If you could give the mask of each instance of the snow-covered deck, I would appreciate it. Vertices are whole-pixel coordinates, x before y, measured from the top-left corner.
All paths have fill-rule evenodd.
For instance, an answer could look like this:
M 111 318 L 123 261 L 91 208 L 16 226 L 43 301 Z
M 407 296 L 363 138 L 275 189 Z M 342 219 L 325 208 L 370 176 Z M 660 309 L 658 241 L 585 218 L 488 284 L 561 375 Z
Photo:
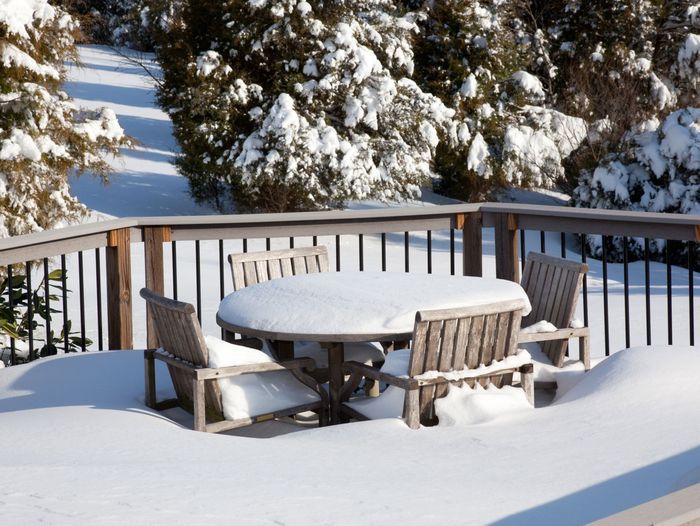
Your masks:
M 209 523 L 268 524 L 358 523 L 531 524 L 583 523 L 600 518 L 700 481 L 700 385 L 696 380 L 700 356 L 694 348 L 654 348 L 623 350 L 602 362 L 549 406 L 510 412 L 477 425 L 427 428 L 412 432 L 400 420 L 384 420 L 308 429 L 277 423 L 258 424 L 238 435 L 266 436 L 296 430 L 267 439 L 195 433 L 144 407 L 142 353 L 125 351 L 91 353 L 48 359 L 4 370 L 0 378 L 0 439 L 6 444 L 0 490 L 3 522 L 10 524 L 44 521 L 59 523 Z M 158 370 L 160 386 L 168 386 L 167 370 Z

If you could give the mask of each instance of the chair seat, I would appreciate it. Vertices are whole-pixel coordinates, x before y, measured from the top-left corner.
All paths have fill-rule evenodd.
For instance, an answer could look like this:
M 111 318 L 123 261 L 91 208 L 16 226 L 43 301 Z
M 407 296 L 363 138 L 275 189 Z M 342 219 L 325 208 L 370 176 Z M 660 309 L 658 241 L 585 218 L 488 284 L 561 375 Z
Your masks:
M 403 413 L 405 390 L 395 386 L 389 386 L 382 394 L 377 397 L 366 397 L 348 401 L 343 404 L 372 420 L 386 418 L 402 418 Z
M 303 405 L 320 401 L 320 397 L 315 391 L 298 381 L 290 371 L 276 371 L 263 373 L 253 373 L 217 380 L 221 393 L 224 418 L 231 420 L 252 417 L 272 413 L 287 408 Z M 207 335 L 205 339 L 209 353 L 209 366 L 213 368 L 274 362 L 270 356 L 262 351 L 229 343 Z
M 381 363 L 385 361 L 384 351 L 379 343 L 371 342 L 351 342 L 344 345 L 344 357 L 345 361 L 355 361 L 367 364 L 376 363 Z M 327 350 L 323 349 L 319 343 L 315 342 L 299 342 L 295 345 L 294 354 L 294 358 L 311 357 L 316 363 L 317 367 L 323 369 L 328 368 L 328 355 Z
M 519 346 L 526 349 L 530 353 L 534 367 L 534 379 L 536 387 L 541 388 L 556 388 L 559 394 L 568 389 L 570 385 L 577 382 L 581 375 L 586 370 L 582 361 L 573 359 L 567 359 L 562 365 L 562 367 L 556 367 L 542 350 L 540 345 L 535 342 L 529 342 L 527 343 L 520 343 Z
M 359 399 L 345 402 L 345 405 L 363 415 L 369 419 L 392 418 L 402 418 L 405 393 L 403 389 L 389 385 L 378 397 L 357 398 Z M 411 357 L 411 349 L 402 349 L 388 353 L 382 366 L 380 372 L 396 376 L 407 376 Z

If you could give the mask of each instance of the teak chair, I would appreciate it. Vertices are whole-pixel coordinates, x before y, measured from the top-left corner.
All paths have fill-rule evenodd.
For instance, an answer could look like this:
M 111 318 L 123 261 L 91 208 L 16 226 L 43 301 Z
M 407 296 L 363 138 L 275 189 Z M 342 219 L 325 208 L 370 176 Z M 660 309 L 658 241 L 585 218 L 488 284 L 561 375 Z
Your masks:
M 303 274 L 329 271 L 329 264 L 327 246 L 322 246 L 303 247 L 281 250 L 230 254 L 228 258 L 230 263 L 233 279 L 234 291 L 259 283 L 278 278 Z M 363 362 L 371 362 L 376 365 L 380 365 L 384 360 L 384 353 L 379 347 L 370 343 L 350 343 L 345 345 L 345 359 Z M 319 345 L 307 343 L 302 347 L 294 349 L 294 357 L 308 356 L 314 358 L 317 364 L 318 377 L 324 376 L 322 369 L 327 368 L 327 351 Z
M 531 302 L 532 310 L 522 321 L 522 326 L 527 327 L 542 320 L 552 323 L 558 329 L 553 332 L 531 333 L 521 333 L 518 339 L 519 343 L 532 342 L 542 342 L 541 346 L 542 350 L 556 367 L 563 367 L 569 338 L 579 337 L 579 358 L 583 362 L 585 370 L 590 370 L 590 359 L 589 342 L 590 332 L 588 327 L 574 328 L 570 327 L 574 314 L 584 274 L 589 270 L 587 264 L 559 258 L 531 251 L 528 256 L 521 283 Z
M 194 307 L 190 304 L 177 301 L 160 296 L 144 287 L 140 292 L 152 313 L 156 332 L 162 351 L 150 349 L 145 351 L 146 406 L 159 410 L 179 405 L 194 414 L 194 429 L 198 431 L 218 432 L 280 417 L 292 415 L 309 410 L 319 411 L 319 425 L 325 425 L 327 421 L 328 396 L 314 379 L 304 373 L 304 369 L 313 369 L 315 365 L 312 359 L 306 358 L 279 363 L 273 362 L 216 368 L 208 368 L 208 351 Z M 316 394 L 317 401 L 291 407 L 282 406 L 265 414 L 256 414 L 234 420 L 225 420 L 218 380 L 251 373 L 265 373 L 273 371 L 286 371 L 298 380 L 300 388 L 313 390 Z M 177 398 L 156 402 L 155 359 L 167 363 Z
M 497 366 L 484 374 L 479 374 L 475 369 L 482 365 L 487 365 L 513 355 L 517 352 L 517 337 L 520 325 L 524 300 L 516 300 L 484 305 L 452 309 L 419 311 L 416 315 L 411 349 L 395 351 L 391 354 L 409 353 L 407 371 L 400 375 L 377 371 L 361 363 L 349 362 L 344 365 L 345 372 L 351 375 L 341 394 L 344 412 L 357 419 L 366 420 L 367 416 L 348 399 L 364 376 L 405 390 L 402 416 L 410 428 L 416 429 L 421 425 L 434 425 L 437 421 L 434 408 L 434 401 L 447 395 L 449 383 L 462 386 L 465 382 L 473 387 L 477 381 L 483 386 L 493 384 L 497 387 L 511 384 L 514 372 L 520 372 L 522 386 L 530 403 L 534 405 L 533 366 L 530 362 L 519 367 Z M 459 379 L 448 379 L 443 376 L 423 373 L 436 371 L 443 373 L 456 372 L 460 374 L 448 375 Z M 380 401 L 383 394 L 371 402 Z

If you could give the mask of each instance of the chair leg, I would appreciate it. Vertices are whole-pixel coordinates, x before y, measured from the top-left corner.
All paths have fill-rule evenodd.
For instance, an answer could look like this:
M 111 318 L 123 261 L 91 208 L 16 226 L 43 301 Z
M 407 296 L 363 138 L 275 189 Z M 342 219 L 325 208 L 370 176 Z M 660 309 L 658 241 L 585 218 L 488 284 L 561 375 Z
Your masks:
M 194 377 L 193 382 L 194 430 L 199 431 L 206 431 L 206 426 L 205 397 L 204 381 Z
M 412 429 L 420 429 L 420 407 L 419 409 L 420 389 L 407 389 L 404 401 L 404 418 L 408 427 Z
M 155 362 L 153 354 L 154 350 L 146 350 L 144 354 L 145 390 L 145 403 L 147 407 L 154 409 L 156 408 Z
M 364 386 L 365 396 L 370 397 L 378 397 L 380 394 L 380 382 L 378 381 L 367 378 L 365 378 L 365 384 Z M 372 362 L 372 366 L 376 369 L 380 369 L 382 362 Z
M 591 369 L 590 360 L 589 335 L 584 335 L 579 338 L 579 352 L 580 358 L 584 365 L 584 369 L 587 371 Z
M 325 405 L 319 412 L 319 427 L 323 427 L 328 426 L 329 422 L 328 409 Z
M 535 393 L 534 372 L 534 368 L 533 364 L 525 364 L 519 370 L 521 378 L 520 382 L 529 403 L 534 407 L 535 402 L 534 397 Z

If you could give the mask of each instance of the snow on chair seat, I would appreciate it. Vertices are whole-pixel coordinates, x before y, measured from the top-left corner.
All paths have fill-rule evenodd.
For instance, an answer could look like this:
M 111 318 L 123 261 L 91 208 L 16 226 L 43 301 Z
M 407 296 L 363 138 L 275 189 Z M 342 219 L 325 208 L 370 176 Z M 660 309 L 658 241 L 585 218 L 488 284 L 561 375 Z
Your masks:
M 217 432 L 314 409 L 320 413 L 319 425 L 326 424 L 328 402 L 326 392 L 304 371 L 315 367 L 313 360 L 308 358 L 277 363 L 261 351 L 228 343 L 218 339 L 203 336 L 193 305 L 162 297 L 145 288 L 140 291 L 152 313 L 158 341 L 163 351 L 145 350 L 146 384 L 146 403 L 150 408 L 163 409 L 179 405 L 194 413 L 194 430 Z M 167 364 L 177 396 L 176 400 L 156 402 L 155 371 L 155 358 Z

